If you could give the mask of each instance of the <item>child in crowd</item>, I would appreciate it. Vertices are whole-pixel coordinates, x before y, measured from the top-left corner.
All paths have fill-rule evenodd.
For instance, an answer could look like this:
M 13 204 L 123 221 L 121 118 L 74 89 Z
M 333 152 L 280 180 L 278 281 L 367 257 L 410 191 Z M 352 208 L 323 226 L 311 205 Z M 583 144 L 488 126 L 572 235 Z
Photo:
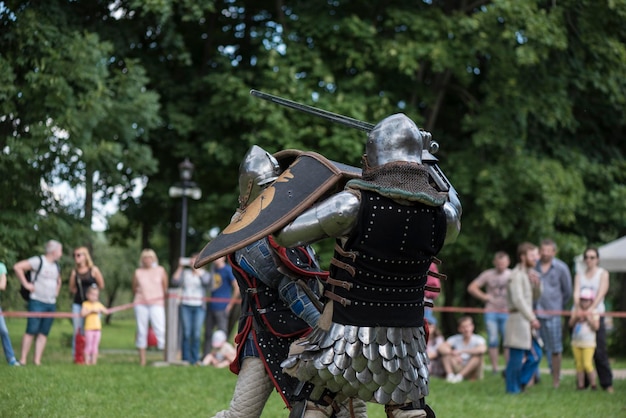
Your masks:
M 207 354 L 203 360 L 202 364 L 213 366 L 219 368 L 228 367 L 236 357 L 236 349 L 231 344 L 226 341 L 227 337 L 225 332 L 221 330 L 218 330 L 213 333 L 212 340 L 212 348 L 211 352 Z
M 102 329 L 100 313 L 108 314 L 108 310 L 99 300 L 99 289 L 96 284 L 92 284 L 87 290 L 86 296 L 87 300 L 82 303 L 81 315 L 84 319 L 85 345 L 85 364 L 94 366 L 97 362 L 99 345 L 101 337 L 101 327 Z
M 590 384 L 592 390 L 596 390 L 596 381 L 593 360 L 596 344 L 596 332 L 599 327 L 599 315 L 596 310 L 588 310 L 595 298 L 594 289 L 586 288 L 581 289 L 579 300 L 580 309 L 574 307 L 569 321 L 569 325 L 572 329 L 571 343 L 575 361 L 577 380 L 577 389 L 581 390 L 585 388 L 585 373 Z

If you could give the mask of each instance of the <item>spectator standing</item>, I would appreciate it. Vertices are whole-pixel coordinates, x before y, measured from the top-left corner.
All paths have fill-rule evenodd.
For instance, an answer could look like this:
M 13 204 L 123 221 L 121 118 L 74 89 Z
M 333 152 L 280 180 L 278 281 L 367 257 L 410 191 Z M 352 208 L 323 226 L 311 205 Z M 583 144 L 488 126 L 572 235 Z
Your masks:
M 100 290 L 104 289 L 105 283 L 101 272 L 99 268 L 95 266 L 90 255 L 88 248 L 84 247 L 79 247 L 74 250 L 73 255 L 75 265 L 70 275 L 69 282 L 70 293 L 73 295 L 72 312 L 73 333 L 72 342 L 72 358 L 75 359 L 75 351 L 76 335 L 80 332 L 84 332 L 84 319 L 81 315 L 82 305 L 86 299 L 86 292 L 88 288 L 95 284 Z
M 239 287 L 233 274 L 231 266 L 226 263 L 225 257 L 221 257 L 213 262 L 211 269 L 211 274 L 213 278 L 213 287 L 211 297 L 214 300 L 207 302 L 204 338 L 204 356 L 210 352 L 212 348 L 212 334 L 215 329 L 222 330 L 228 335 L 230 331 L 228 328 L 230 311 L 235 305 L 239 303 Z
M 510 259 L 506 252 L 500 251 L 495 253 L 493 261 L 494 268 L 489 269 L 484 271 L 470 283 L 467 289 L 470 294 L 485 303 L 485 312 L 484 317 L 487 334 L 489 356 L 494 374 L 498 373 L 498 367 L 499 347 L 504 338 L 505 325 L 508 317 L 507 288 L 511 269 L 509 269 Z M 505 365 L 508 360 L 508 350 L 504 346 L 504 350 Z M 484 287 L 485 291 L 480 289 Z
M 534 268 L 539 258 L 538 250 L 536 246 L 530 243 L 523 243 L 518 246 L 518 263 L 510 275 L 507 292 L 508 303 L 510 314 L 506 323 L 506 329 L 504 341 L 504 345 L 509 348 L 509 357 L 505 371 L 506 387 L 506 393 L 516 394 L 521 392 L 523 387 L 529 384 L 534 375 L 541 358 L 541 348 L 538 340 L 533 337 L 533 330 L 540 329 L 540 323 L 533 311 L 533 301 L 537 299 L 541 291 L 541 285 L 538 274 Z
M 93 365 L 97 364 L 99 349 L 99 345 L 101 338 L 101 331 L 102 327 L 101 320 L 101 314 L 108 314 L 108 310 L 99 300 L 99 289 L 98 285 L 94 283 L 87 288 L 85 295 L 86 299 L 82 304 L 81 315 L 84 319 L 85 347 L 84 352 L 85 364 L 89 365 Z
M 19 366 L 20 364 L 15 357 L 13 348 L 11 342 L 8 329 L 0 305 L 0 337 L 2 344 L 6 360 L 10 366 Z M 0 291 L 4 291 L 6 289 L 7 279 L 6 273 L 7 273 L 6 265 L 0 262 Z
M 152 249 L 143 249 L 140 258 L 140 267 L 136 269 L 132 281 L 132 289 L 134 296 L 133 302 L 137 325 L 136 344 L 139 354 L 141 367 L 146 365 L 146 351 L 149 325 L 152 325 L 157 341 L 158 350 L 163 350 L 165 345 L 165 313 L 164 304 L 168 283 L 168 277 L 164 268 L 158 264 L 158 257 Z
M 475 326 L 472 317 L 468 315 L 463 315 L 458 320 L 458 333 L 448 338 L 439 348 L 439 353 L 441 356 L 444 369 L 446 373 L 446 380 L 451 383 L 457 383 L 469 379 L 473 380 L 480 379 L 483 365 L 483 356 L 487 349 L 485 339 L 481 336 L 474 333 Z
M 30 291 L 30 298 L 28 302 L 28 312 L 39 314 L 56 312 L 56 302 L 61 286 L 61 277 L 57 261 L 62 257 L 62 243 L 51 239 L 45 246 L 45 255 L 35 256 L 18 262 L 13 266 L 14 272 L 24 287 Z M 20 364 L 25 365 L 34 340 L 35 349 L 33 361 L 35 365 L 40 365 L 47 341 L 47 337 L 54 321 L 54 317 L 34 317 L 27 318 L 27 326 L 22 341 Z M 33 282 L 28 282 L 24 274 L 29 271 L 37 277 Z
M 591 289 L 595 296 L 587 311 L 597 310 L 598 314 L 603 314 L 606 310 L 604 300 L 609 288 L 609 272 L 599 266 L 599 253 L 597 249 L 589 247 L 585 250 L 584 255 L 585 271 L 575 275 L 573 298 L 575 307 L 584 310 L 579 303 L 581 292 L 585 289 Z M 593 358 L 597 372 L 600 386 L 609 393 L 613 393 L 613 377 L 609 361 L 606 340 L 606 330 L 605 317 L 601 315 L 599 325 L 596 334 L 596 346 Z
M 183 335 L 182 344 L 182 359 L 192 364 L 199 364 L 200 360 L 200 343 L 202 327 L 204 323 L 206 314 L 205 301 L 207 287 L 211 284 L 211 274 L 207 271 L 203 269 L 195 269 L 193 266 L 198 254 L 194 254 L 189 260 L 181 259 L 177 268 L 173 275 L 172 279 L 173 285 L 182 287 L 182 297 L 180 309 L 181 314 Z
M 583 288 L 579 294 L 579 305 L 572 308 L 572 315 L 570 316 L 569 325 L 572 329 L 572 334 L 571 343 L 575 361 L 577 381 L 577 389 L 581 390 L 585 389 L 585 379 L 589 382 L 592 390 L 596 390 L 596 382 L 593 364 L 593 357 L 596 346 L 596 332 L 599 327 L 600 317 L 595 309 L 591 309 L 595 296 L 595 292 L 589 288 Z
M 560 312 L 566 309 L 566 305 L 572 296 L 572 278 L 568 266 L 561 260 L 556 257 L 558 247 L 552 239 L 544 239 L 540 246 L 540 259 L 536 266 L 536 270 L 540 273 L 542 292 L 536 307 L 539 320 L 541 324 L 540 332 L 544 345 L 544 349 L 551 371 L 554 389 L 560 386 L 560 377 L 563 346 L 563 338 L 562 331 L 563 325 Z

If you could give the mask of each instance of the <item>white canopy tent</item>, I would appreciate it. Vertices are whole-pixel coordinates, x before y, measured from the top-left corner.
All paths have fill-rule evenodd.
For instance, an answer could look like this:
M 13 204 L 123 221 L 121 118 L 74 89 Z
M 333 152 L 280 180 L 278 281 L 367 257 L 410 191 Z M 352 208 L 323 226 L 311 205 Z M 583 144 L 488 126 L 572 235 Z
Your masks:
M 626 272 L 626 236 L 625 236 L 606 244 L 598 248 L 600 256 L 600 260 L 599 265 L 610 272 Z M 575 258 L 577 267 L 581 264 L 584 256 L 580 255 Z

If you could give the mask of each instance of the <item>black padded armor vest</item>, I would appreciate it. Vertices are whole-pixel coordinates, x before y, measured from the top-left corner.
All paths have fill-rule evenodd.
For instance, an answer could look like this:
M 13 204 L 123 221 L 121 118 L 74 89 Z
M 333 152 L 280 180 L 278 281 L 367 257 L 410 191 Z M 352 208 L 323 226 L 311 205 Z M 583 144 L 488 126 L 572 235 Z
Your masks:
M 415 201 L 409 206 L 400 204 L 375 192 L 361 190 L 361 204 L 357 224 L 343 247 L 338 243 L 342 250 L 336 250 L 330 271 L 331 281 L 338 280 L 353 285 L 335 285 L 331 292 L 346 300 L 345 304 L 334 302 L 333 322 L 345 325 L 395 327 L 415 327 L 423 325 L 424 300 L 424 288 L 430 263 L 443 245 L 446 232 L 446 218 L 442 206 L 429 206 Z

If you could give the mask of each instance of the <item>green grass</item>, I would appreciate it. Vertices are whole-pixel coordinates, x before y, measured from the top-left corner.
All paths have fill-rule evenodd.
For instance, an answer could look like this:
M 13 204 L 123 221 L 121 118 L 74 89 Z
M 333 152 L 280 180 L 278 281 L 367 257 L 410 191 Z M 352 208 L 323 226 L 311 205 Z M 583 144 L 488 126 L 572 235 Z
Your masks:
M 236 377 L 226 369 L 176 366 L 140 368 L 134 348 L 134 320 L 125 319 L 115 321 L 103 329 L 99 365 L 92 367 L 74 365 L 71 361 L 70 346 L 71 325 L 68 320 L 57 320 L 52 329 L 42 366 L 9 367 L 3 361 L 0 365 L 0 417 L 185 417 L 210 416 L 229 405 Z M 427 400 L 440 418 L 457 417 L 504 417 L 511 418 L 534 417 L 626 417 L 626 380 L 615 380 L 616 393 L 611 395 L 601 391 L 574 391 L 574 377 L 565 375 L 560 389 L 554 390 L 549 383 L 549 377 L 545 376 L 541 384 L 518 396 L 505 395 L 503 378 L 487 373 L 481 382 L 464 382 L 453 385 L 437 378 L 431 382 L 431 394 Z M 273 393 L 263 413 L 262 418 L 286 417 L 288 413 L 277 393 Z M 22 332 L 25 328 L 25 319 L 6 318 L 15 348 L 19 353 Z M 368 408 L 370 418 L 385 418 L 382 406 L 370 404 Z M 163 361 L 163 352 L 148 351 L 148 362 Z M 564 368 L 573 368 L 573 361 L 567 357 L 564 361 Z M 626 368 L 626 361 L 621 360 L 614 363 L 615 368 Z

